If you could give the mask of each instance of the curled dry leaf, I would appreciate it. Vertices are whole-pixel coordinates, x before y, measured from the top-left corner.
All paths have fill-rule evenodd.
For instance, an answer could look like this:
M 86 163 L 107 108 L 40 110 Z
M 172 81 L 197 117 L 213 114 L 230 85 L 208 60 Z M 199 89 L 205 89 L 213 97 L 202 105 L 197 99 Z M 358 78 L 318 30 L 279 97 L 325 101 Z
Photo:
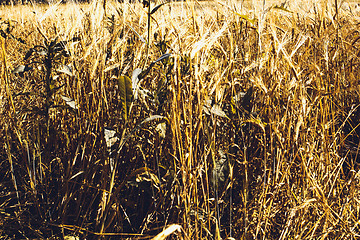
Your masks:
M 72 109 L 76 110 L 78 109 L 78 105 L 77 105 L 76 101 L 70 98 L 65 96 L 61 96 L 61 98 L 65 101 L 67 105 L 71 107 Z
M 228 117 L 218 104 L 214 104 L 210 110 L 211 113 L 217 116 L 229 119 Z
M 142 121 L 140 124 L 141 125 L 151 121 L 163 119 L 166 117 L 159 115 L 153 115 L 149 117 Z
M 63 65 L 58 69 L 57 70 L 58 72 L 66 74 L 70 76 L 73 76 L 73 72 L 71 66 L 67 65 Z
M 23 65 L 19 65 L 19 66 L 15 68 L 12 72 L 15 74 L 17 73 L 21 73 L 24 72 L 25 68 L 25 66 Z
M 111 148 L 119 139 L 116 135 L 116 131 L 111 128 L 105 127 L 104 128 L 104 135 L 106 144 L 108 148 Z
M 75 236 L 73 236 L 67 235 L 69 236 L 64 236 L 64 240 L 79 240 L 79 237 Z
M 33 68 L 31 67 L 30 67 L 27 65 L 19 65 L 19 66 L 15 68 L 12 72 L 12 73 L 16 74 L 20 74 L 30 70 Z
M 136 181 L 137 183 L 144 182 L 151 182 L 154 187 L 159 190 L 160 188 L 160 181 L 156 174 L 154 174 L 151 170 L 151 169 L 144 167 L 137 169 L 130 175 L 132 175 L 136 176 Z
M 132 88 L 134 99 L 135 101 L 138 97 L 139 81 L 139 76 L 142 71 L 142 69 L 138 68 L 137 68 L 133 71 L 132 76 Z
M 161 138 L 165 138 L 166 136 L 166 122 L 161 122 L 163 123 L 159 123 L 156 128 L 155 128 Z

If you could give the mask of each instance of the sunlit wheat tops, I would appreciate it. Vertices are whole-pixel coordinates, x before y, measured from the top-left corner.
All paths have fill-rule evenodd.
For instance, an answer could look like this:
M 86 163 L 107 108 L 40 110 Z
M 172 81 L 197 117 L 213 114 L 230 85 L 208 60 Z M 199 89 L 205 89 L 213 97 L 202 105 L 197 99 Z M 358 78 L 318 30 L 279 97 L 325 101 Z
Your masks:
M 30 3 L 26 5 L 0 5 L 0 238 L 11 239 L 304 239 L 356 239 L 360 237 L 359 221 L 360 211 L 359 166 L 360 104 L 359 95 L 360 35 L 359 31 L 360 9 L 354 1 L 224 1 L 146 2 L 94 1 L 87 3 L 76 1 L 51 1 L 47 4 Z

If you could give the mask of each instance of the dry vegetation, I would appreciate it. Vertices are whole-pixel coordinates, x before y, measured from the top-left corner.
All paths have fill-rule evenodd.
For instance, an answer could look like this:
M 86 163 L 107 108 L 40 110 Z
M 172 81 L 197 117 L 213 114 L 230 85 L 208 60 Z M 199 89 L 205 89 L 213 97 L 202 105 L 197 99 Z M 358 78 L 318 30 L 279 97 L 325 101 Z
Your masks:
M 273 4 L 242 6 L 240 2 L 185 3 L 168 3 L 149 14 L 159 3 L 144 8 L 142 4 L 107 3 L 105 13 L 101 4 L 1 7 L 0 165 L 0 236 L 4 239 L 61 239 L 65 236 L 77 236 L 81 239 L 115 238 L 144 239 L 152 237 L 171 225 L 159 238 L 189 239 L 354 239 L 360 236 L 359 142 L 360 106 L 359 96 L 360 54 L 359 9 L 346 3 L 292 1 L 283 6 Z

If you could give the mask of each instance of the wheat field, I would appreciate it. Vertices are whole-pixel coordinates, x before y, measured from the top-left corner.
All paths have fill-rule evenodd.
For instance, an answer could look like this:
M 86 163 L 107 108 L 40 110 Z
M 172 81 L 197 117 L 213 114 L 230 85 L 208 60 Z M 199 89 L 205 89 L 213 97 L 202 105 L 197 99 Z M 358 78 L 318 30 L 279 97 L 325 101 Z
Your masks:
M 165 2 L 121 3 L 109 0 L 92 2 L 88 4 L 61 3 L 0 6 L 1 42 L 0 57 L 0 239 L 313 239 L 356 239 L 360 237 L 360 171 L 359 166 L 360 84 L 360 9 L 356 3 L 344 1 L 257 1 Z

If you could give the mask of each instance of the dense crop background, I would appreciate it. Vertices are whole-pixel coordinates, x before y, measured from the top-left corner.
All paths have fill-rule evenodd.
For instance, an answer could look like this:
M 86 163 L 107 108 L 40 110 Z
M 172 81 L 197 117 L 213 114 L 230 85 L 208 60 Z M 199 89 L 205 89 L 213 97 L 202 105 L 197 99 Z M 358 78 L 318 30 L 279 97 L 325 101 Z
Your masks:
M 108 1 L 104 3 L 1 6 L 0 137 L 0 236 L 5 239 L 60 239 L 72 236 L 82 239 L 151 238 L 170 226 L 159 238 L 192 239 L 354 239 L 360 236 L 359 139 L 360 12 L 356 4 L 336 1 L 293 1 L 283 4 L 271 2 L 202 2 L 133 4 Z
M 60 1 L 52 0 L 2 0 L 0 3 L 0 4 L 7 5 L 28 4 L 55 4 L 59 2 Z M 81 3 L 89 3 L 93 1 L 89 0 L 79 0 L 73 1 L 65 0 L 61 0 L 61 4 L 62 2 L 63 4 L 69 2 L 74 3 L 72 2 Z

